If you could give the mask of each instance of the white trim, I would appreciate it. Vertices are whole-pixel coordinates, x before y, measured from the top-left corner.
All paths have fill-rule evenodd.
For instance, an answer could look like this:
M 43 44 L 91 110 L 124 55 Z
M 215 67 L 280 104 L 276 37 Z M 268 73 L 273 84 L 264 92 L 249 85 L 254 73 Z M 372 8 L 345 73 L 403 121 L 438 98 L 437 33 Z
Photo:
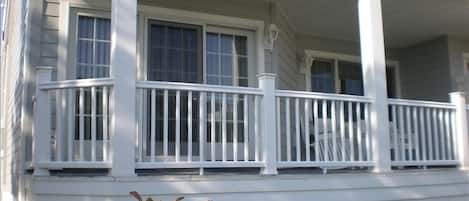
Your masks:
M 391 105 L 399 105 L 410 106 L 427 107 L 436 108 L 451 109 L 455 109 L 455 105 L 453 103 L 445 102 L 425 101 L 414 100 L 400 99 L 388 99 L 388 104 Z
M 305 73 L 305 79 L 306 83 L 305 89 L 310 92 L 312 87 L 311 84 L 311 76 L 310 74 L 311 70 L 311 66 L 306 61 L 312 58 L 329 59 L 334 61 L 334 67 L 335 79 L 337 83 L 338 70 L 337 72 L 338 65 L 337 64 L 338 61 L 343 61 L 357 63 L 361 64 L 361 57 L 356 55 L 345 54 L 333 52 L 306 49 L 304 52 L 305 57 L 305 61 L 301 70 L 301 71 Z M 387 67 L 390 67 L 394 69 L 395 78 L 394 82 L 396 86 L 395 87 L 396 98 L 402 97 L 401 96 L 400 71 L 400 65 L 399 61 L 395 60 L 386 60 Z
M 107 11 L 86 9 L 69 6 L 69 9 L 67 19 L 66 27 L 67 30 L 62 30 L 67 32 L 64 38 L 66 38 L 65 44 L 59 44 L 59 48 L 65 45 L 65 51 L 60 51 L 58 52 L 65 55 L 61 56 L 66 60 L 59 62 L 58 75 L 60 75 L 60 80 L 75 79 L 76 75 L 76 55 L 78 36 L 78 20 L 79 16 L 84 16 L 111 19 L 111 13 Z M 112 73 L 112 67 L 110 67 L 109 72 Z
M 259 43 L 258 41 L 264 41 L 264 22 L 257 20 L 225 16 L 182 10 L 165 8 L 154 6 L 139 5 L 139 11 L 140 17 L 144 22 L 139 23 L 138 29 L 142 34 L 143 40 L 139 40 L 141 46 L 138 50 L 143 52 L 138 55 L 144 58 L 139 58 L 139 62 L 137 72 L 140 80 L 147 80 L 146 73 L 148 66 L 148 27 L 150 20 L 155 20 L 187 24 L 201 26 L 202 30 L 202 53 L 203 83 L 206 83 L 206 33 L 210 31 L 247 36 L 248 38 L 248 80 L 249 86 L 256 86 L 257 83 L 255 77 L 256 72 L 254 70 L 260 71 L 265 66 L 263 56 L 265 55 L 253 54 L 255 52 L 263 52 L 264 50 L 263 42 Z M 258 65 L 262 62 L 262 66 Z
M 253 38 L 255 42 L 254 47 L 257 51 L 252 60 L 253 66 L 257 67 L 258 72 L 262 72 L 265 68 L 264 58 L 264 54 L 259 54 L 264 52 L 264 22 L 260 20 L 226 16 L 199 12 L 176 9 L 165 8 L 156 6 L 138 5 L 138 31 L 140 32 L 137 37 L 138 46 L 137 53 L 138 58 L 137 65 L 137 78 L 140 80 L 146 80 L 147 56 L 147 46 L 146 42 L 148 38 L 148 22 L 150 19 L 203 26 L 202 27 L 202 36 L 203 56 L 202 60 L 204 72 L 206 68 L 205 41 L 205 34 L 208 26 L 222 27 L 226 27 L 234 29 L 241 29 L 250 30 L 254 32 Z M 59 35 L 64 36 L 59 38 L 59 48 L 62 49 L 59 53 L 58 64 L 58 73 L 60 80 L 71 78 L 71 74 L 66 70 L 70 70 L 71 66 L 75 66 L 76 54 L 76 24 L 78 15 L 83 15 L 95 17 L 110 18 L 110 4 L 98 3 L 92 5 L 73 0 L 65 0 L 61 5 L 60 12 Z M 258 83 L 249 79 L 249 85 Z
M 230 86 L 216 85 L 209 85 L 203 84 L 187 83 L 173 82 L 151 81 L 136 81 L 137 88 L 158 89 L 178 90 L 193 91 L 206 92 L 223 93 L 242 94 L 246 94 L 262 96 L 263 94 L 260 88 L 241 87 Z
M 77 168 L 84 169 L 88 168 L 93 169 L 98 169 L 102 168 L 103 169 L 108 169 L 112 167 L 112 163 L 108 161 L 94 162 L 84 162 L 80 161 L 72 162 L 53 162 L 41 161 L 36 164 L 36 167 L 45 168 L 49 169 L 50 170 L 58 170 L 66 168 Z
M 180 22 L 183 23 L 194 24 L 194 22 L 198 22 L 200 24 L 220 25 L 237 28 L 256 30 L 263 30 L 264 26 L 264 21 L 242 18 L 225 16 L 184 10 L 166 8 L 155 6 L 139 5 L 139 12 L 146 16 L 150 16 L 159 18 L 160 20 Z

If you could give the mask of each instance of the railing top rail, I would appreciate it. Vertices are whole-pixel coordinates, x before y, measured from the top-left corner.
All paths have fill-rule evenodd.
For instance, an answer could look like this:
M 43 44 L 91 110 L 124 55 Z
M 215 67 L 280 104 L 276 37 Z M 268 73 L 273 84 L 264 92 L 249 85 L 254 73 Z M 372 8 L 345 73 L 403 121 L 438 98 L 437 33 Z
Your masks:
M 191 91 L 208 92 L 223 93 L 240 94 L 263 95 L 262 90 L 258 88 L 242 87 L 223 86 L 217 85 L 198 84 L 192 83 L 167 82 L 160 81 L 137 81 L 137 88 L 150 89 L 161 89 L 174 90 Z
M 388 99 L 388 104 L 397 105 L 411 106 L 424 107 L 440 108 L 447 109 L 453 109 L 456 107 L 451 103 L 444 102 L 428 101 L 413 100 L 403 99 Z
M 114 80 L 113 79 L 105 78 L 100 78 L 98 79 L 87 79 L 67 80 L 55 81 L 51 81 L 44 83 L 39 84 L 39 88 L 42 90 L 65 89 L 66 88 L 81 88 L 85 87 L 102 86 L 110 86 L 114 84 Z
M 330 100 L 345 101 L 356 102 L 371 103 L 371 99 L 367 97 L 361 96 L 337 94 L 321 93 L 315 92 L 299 91 L 283 90 L 276 90 L 276 96 L 279 97 L 283 97 L 304 98 L 311 99 Z

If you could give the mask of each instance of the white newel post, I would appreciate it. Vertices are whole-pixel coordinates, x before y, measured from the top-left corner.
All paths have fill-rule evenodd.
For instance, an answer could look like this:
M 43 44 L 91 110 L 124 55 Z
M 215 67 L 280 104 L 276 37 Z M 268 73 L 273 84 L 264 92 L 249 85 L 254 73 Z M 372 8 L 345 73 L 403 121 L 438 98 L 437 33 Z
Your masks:
M 375 162 L 374 172 L 387 172 L 391 170 L 390 147 L 387 98 L 385 53 L 383 27 L 381 4 L 381 0 L 358 0 L 361 52 L 364 87 L 365 95 L 373 100 L 370 109 L 370 113 L 372 140 L 372 155 Z
M 455 132 L 456 137 L 457 147 L 456 154 L 457 152 L 457 158 L 460 163 L 460 168 L 464 170 L 469 170 L 469 140 L 468 131 L 467 112 L 466 107 L 465 92 L 454 92 L 450 94 L 451 103 L 455 105 Z
M 259 85 L 263 92 L 263 96 L 261 104 L 261 123 L 262 143 L 263 160 L 266 166 L 262 169 L 261 174 L 266 175 L 274 175 L 278 174 L 277 169 L 277 159 L 276 152 L 277 154 L 276 139 L 276 128 L 275 124 L 276 120 L 275 93 L 275 74 L 266 73 L 262 73 L 258 75 Z
M 136 39 L 137 23 L 137 0 L 112 0 L 112 7 L 111 30 L 112 35 L 111 58 L 111 75 L 114 80 L 114 87 L 112 91 L 111 99 L 113 107 L 112 113 L 111 128 L 112 165 L 111 176 L 135 176 L 135 131 L 136 119 L 135 115 L 136 91 L 136 51 L 137 43 Z
M 51 134 L 51 110 L 50 99 L 48 91 L 40 90 L 39 87 L 41 83 L 49 82 L 51 81 L 52 67 L 37 67 L 36 88 L 36 93 L 34 109 L 34 124 L 33 147 L 33 155 L 34 175 L 49 175 L 48 169 L 40 168 L 38 163 L 47 162 L 50 160 Z

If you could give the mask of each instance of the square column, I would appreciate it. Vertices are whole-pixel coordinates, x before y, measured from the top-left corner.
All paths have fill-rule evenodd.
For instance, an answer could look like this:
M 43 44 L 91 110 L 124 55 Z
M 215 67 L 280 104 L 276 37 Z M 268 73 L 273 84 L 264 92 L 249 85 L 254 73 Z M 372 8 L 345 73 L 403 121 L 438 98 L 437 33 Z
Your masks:
M 360 35 L 361 53 L 363 76 L 365 97 L 366 96 L 372 99 L 372 103 L 370 109 L 370 114 L 373 151 L 372 155 L 375 162 L 375 167 L 374 172 L 387 172 L 391 170 L 390 145 L 387 96 L 386 75 L 385 52 L 383 28 L 381 4 L 381 0 L 358 0 Z
M 262 73 L 258 75 L 259 85 L 263 92 L 263 95 L 261 105 L 261 122 L 262 144 L 262 150 L 263 160 L 266 166 L 262 169 L 261 174 L 266 175 L 274 175 L 278 174 L 277 167 L 277 139 L 277 133 L 276 126 L 273 126 L 274 122 L 279 123 L 281 122 L 276 122 L 276 106 L 275 92 L 276 88 L 275 83 L 275 79 L 276 75 L 268 73 Z
M 112 151 L 111 155 L 112 159 L 112 169 L 110 173 L 113 176 L 135 176 L 135 131 L 136 119 L 135 115 L 136 93 L 136 72 L 137 56 L 136 52 L 137 46 L 137 0 L 112 0 L 111 37 L 112 35 L 111 56 L 111 76 L 114 80 L 114 87 L 111 94 L 112 105 L 111 130 L 111 143 Z
M 465 92 L 454 92 L 450 93 L 450 97 L 451 103 L 455 105 L 455 129 L 454 127 L 456 137 L 457 147 L 456 153 L 457 155 L 457 159 L 460 164 L 460 169 L 465 170 L 469 170 L 469 143 L 468 128 L 467 113 L 465 96 Z

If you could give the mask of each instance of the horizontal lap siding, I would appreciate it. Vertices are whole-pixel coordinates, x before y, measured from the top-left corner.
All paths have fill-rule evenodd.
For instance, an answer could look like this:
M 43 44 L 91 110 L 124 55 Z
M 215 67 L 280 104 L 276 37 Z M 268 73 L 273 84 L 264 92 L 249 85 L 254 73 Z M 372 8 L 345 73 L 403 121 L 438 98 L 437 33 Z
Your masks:
M 9 9 L 10 15 L 6 20 L 8 25 L 5 35 L 7 42 L 2 60 L 0 86 L 4 93 L 0 95 L 2 111 L 0 112 L 2 129 L 1 133 L 3 150 L 3 159 L 1 162 L 3 179 L 0 177 L 2 189 L 6 193 L 10 193 L 14 197 L 18 195 L 20 190 L 18 186 L 19 178 L 23 171 L 21 170 L 23 154 L 22 144 L 23 140 L 21 133 L 21 114 L 23 83 L 23 60 L 24 56 L 23 52 L 25 37 L 23 32 L 24 26 L 22 26 L 24 22 L 24 18 L 21 14 L 25 12 L 25 7 L 21 6 L 21 1 L 10 1 L 11 4 Z
M 39 65 L 44 66 L 48 66 L 57 67 L 58 52 L 59 30 L 59 20 L 60 2 L 57 0 L 44 0 L 43 11 L 41 40 L 40 44 L 41 48 L 40 59 Z
M 278 76 L 278 89 L 296 90 L 303 89 L 304 84 L 304 75 L 300 73 L 298 64 L 298 60 L 296 56 L 296 39 L 294 31 L 292 27 L 287 20 L 288 20 L 282 12 L 279 9 L 275 17 L 275 23 L 280 30 L 277 40 L 274 45 L 276 57 L 274 59 L 274 70 Z

